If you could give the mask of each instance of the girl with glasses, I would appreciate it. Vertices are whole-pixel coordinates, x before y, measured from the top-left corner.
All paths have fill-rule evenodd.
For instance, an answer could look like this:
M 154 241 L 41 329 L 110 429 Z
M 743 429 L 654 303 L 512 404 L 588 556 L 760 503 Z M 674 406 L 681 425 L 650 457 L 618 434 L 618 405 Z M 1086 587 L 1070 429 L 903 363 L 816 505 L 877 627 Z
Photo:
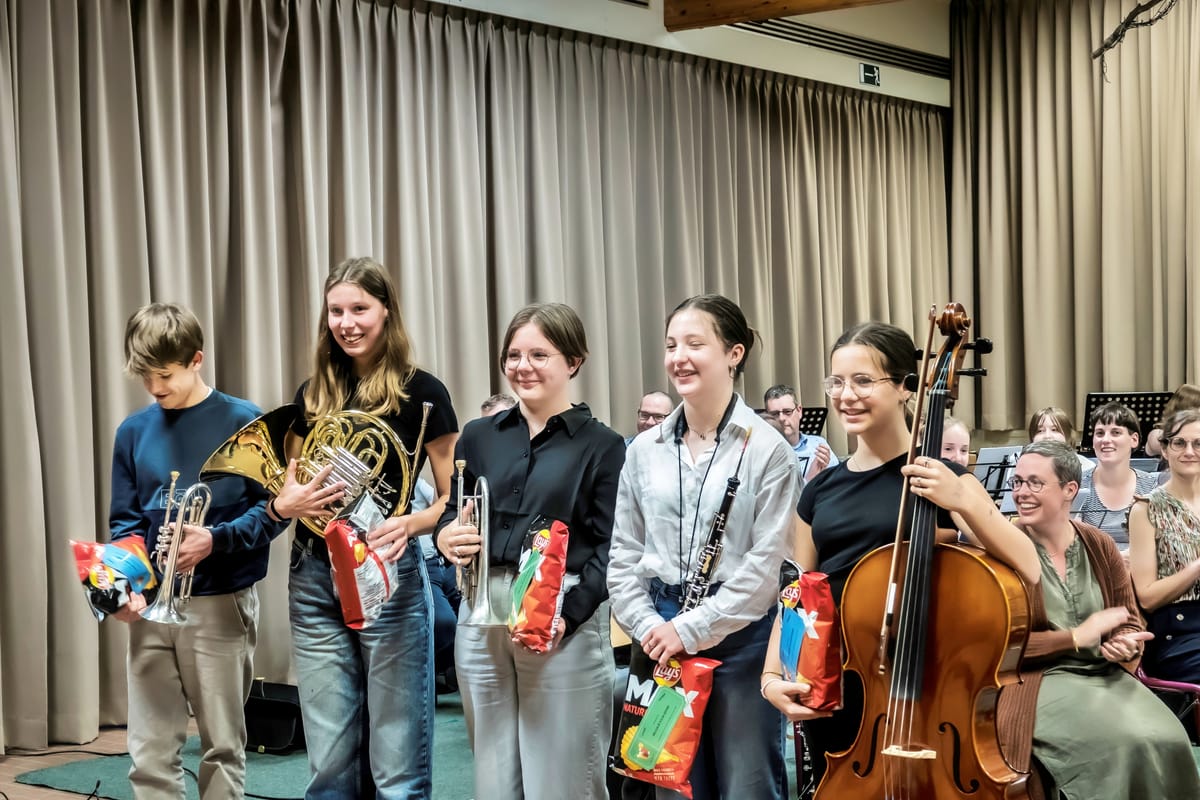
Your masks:
M 1148 617 L 1148 628 L 1155 633 L 1155 639 L 1146 646 L 1146 672 L 1156 678 L 1200 684 L 1200 410 L 1179 411 L 1167 419 L 1163 428 L 1163 451 L 1170 469 L 1170 480 L 1149 492 L 1148 497 L 1136 499 L 1130 513 L 1130 568 L 1139 600 Z
M 455 480 L 434 541 L 439 550 L 454 566 L 463 567 L 486 545 L 490 562 L 489 574 L 480 576 L 500 619 L 507 617 L 527 532 L 539 517 L 564 522 L 569 531 L 560 622 L 548 651 L 538 653 L 511 635 L 505 625 L 463 625 L 472 610 L 462 601 L 455 643 L 455 665 L 475 767 L 475 797 L 503 800 L 546 800 L 606 798 L 606 751 L 610 737 L 614 665 L 605 579 L 618 479 L 626 452 L 622 438 L 594 417 L 586 404 L 572 403 L 570 386 L 589 354 L 585 331 L 577 312 L 562 303 L 533 304 L 519 311 L 508 325 L 498 359 L 518 403 L 514 408 L 466 424 L 453 456 L 466 462 L 462 484 L 469 492 L 480 475 L 489 481 L 491 496 L 487 543 L 482 543 L 479 530 L 456 519 L 459 481 Z
M 1000 515 L 984 487 L 960 466 L 925 457 L 906 467 L 910 439 L 908 378 L 917 372 L 916 347 L 909 333 L 889 324 L 871 321 L 846 330 L 836 342 L 831 355 L 831 373 L 824 386 L 847 433 L 857 437 L 858 447 L 849 459 L 821 473 L 806 487 L 801 498 L 794 557 L 803 569 L 827 573 L 834 599 L 840 606 L 843 588 L 852 569 L 868 553 L 894 540 L 904 480 L 910 478 L 911 491 L 940 507 L 937 520 L 939 541 L 954 542 L 959 530 L 970 531 L 997 556 L 1014 567 L 1027 579 L 1038 574 L 1037 558 L 1029 541 Z M 847 750 L 854 742 L 863 712 L 863 688 L 857 676 L 848 672 L 844 682 L 843 709 L 833 713 L 813 711 L 804 704 L 811 688 L 806 684 L 782 680 L 776 624 L 761 675 L 763 695 L 792 721 L 802 721 L 817 783 L 826 771 L 825 753 Z
M 608 579 L 616 620 L 650 658 L 666 666 L 674 656 L 701 655 L 723 661 L 713 675 L 712 695 L 704 713 L 702 739 L 690 777 L 694 799 L 782 800 L 786 785 L 779 713 L 760 696 L 758 679 L 762 657 L 770 633 L 780 564 L 790 550 L 798 489 L 798 461 L 782 436 L 765 424 L 734 390 L 757 338 L 737 304 L 717 294 L 685 299 L 667 318 L 664 367 L 682 402 L 657 430 L 638 436 L 630 446 L 621 478 Z M 721 554 L 703 600 L 695 609 L 681 610 L 688 579 L 699 560 L 732 475 L 742 481 L 728 513 Z M 681 796 L 658 787 L 659 799 Z

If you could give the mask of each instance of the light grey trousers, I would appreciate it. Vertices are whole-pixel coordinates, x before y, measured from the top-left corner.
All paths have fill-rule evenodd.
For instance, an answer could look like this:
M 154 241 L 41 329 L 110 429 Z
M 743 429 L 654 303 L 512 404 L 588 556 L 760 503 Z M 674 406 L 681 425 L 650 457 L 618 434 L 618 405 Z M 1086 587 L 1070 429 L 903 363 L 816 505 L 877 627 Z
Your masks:
M 611 736 L 614 666 L 610 637 L 610 605 L 606 602 L 572 634 L 547 654 L 536 654 L 512 643 L 507 627 L 459 627 L 456 634 L 455 662 L 468 733 L 475 759 L 475 797 L 493 800 L 606 800 L 607 753 Z M 505 611 L 515 571 L 492 567 L 489 583 L 494 607 Z M 468 611 L 465 601 L 460 608 L 460 623 Z
M 188 623 L 179 627 L 139 620 L 131 624 L 128 657 L 128 746 L 133 764 L 128 777 L 137 800 L 163 800 L 186 797 L 180 752 L 185 742 L 190 706 L 196 720 L 201 742 L 201 759 L 198 780 L 202 800 L 240 800 L 244 795 L 246 734 L 243 708 L 253 680 L 252 660 L 257 638 L 258 600 L 254 586 L 232 594 L 193 597 L 184 608 Z

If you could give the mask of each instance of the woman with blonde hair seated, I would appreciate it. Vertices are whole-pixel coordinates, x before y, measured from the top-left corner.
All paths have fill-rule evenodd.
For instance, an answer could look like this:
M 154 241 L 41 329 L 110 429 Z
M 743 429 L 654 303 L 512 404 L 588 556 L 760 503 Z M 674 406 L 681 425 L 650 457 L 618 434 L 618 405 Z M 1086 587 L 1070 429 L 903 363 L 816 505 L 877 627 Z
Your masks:
M 1194 683 L 1200 682 L 1200 410 L 1179 411 L 1165 421 L 1163 441 L 1171 478 L 1144 497 L 1137 498 L 1130 512 L 1130 566 L 1134 585 L 1141 605 L 1148 613 L 1148 626 L 1157 638 L 1147 646 L 1146 670 L 1156 678 Z

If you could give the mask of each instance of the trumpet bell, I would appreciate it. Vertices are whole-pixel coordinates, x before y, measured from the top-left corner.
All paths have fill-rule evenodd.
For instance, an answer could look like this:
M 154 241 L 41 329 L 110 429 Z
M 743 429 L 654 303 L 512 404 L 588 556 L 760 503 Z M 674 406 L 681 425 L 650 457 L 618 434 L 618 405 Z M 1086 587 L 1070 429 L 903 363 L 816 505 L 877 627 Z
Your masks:
M 463 519 L 463 509 L 466 501 L 473 500 L 475 504 L 471 520 L 477 528 L 481 539 L 480 550 L 470 562 L 459 567 L 457 578 L 466 614 L 459 622 L 459 626 L 484 627 L 507 626 L 507 611 L 496 608 L 490 589 L 489 577 L 490 563 L 489 553 L 491 492 L 489 483 L 483 475 L 476 479 L 474 494 L 464 495 L 464 483 L 465 461 L 459 460 L 456 464 L 459 488 L 458 519 Z M 497 597 L 498 602 L 505 603 L 509 598 Z
M 187 622 L 187 615 L 180 608 L 181 601 L 177 600 L 161 602 L 156 601 L 140 613 L 141 617 L 148 621 L 162 624 L 180 626 Z

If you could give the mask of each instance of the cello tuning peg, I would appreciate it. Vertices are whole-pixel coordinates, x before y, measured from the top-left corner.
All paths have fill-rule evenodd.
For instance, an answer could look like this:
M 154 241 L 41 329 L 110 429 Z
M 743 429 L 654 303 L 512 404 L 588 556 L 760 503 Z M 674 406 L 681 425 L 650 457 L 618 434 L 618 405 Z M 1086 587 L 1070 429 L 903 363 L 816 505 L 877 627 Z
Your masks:
M 966 348 L 974 351 L 981 355 L 990 354 L 994 349 L 994 344 L 992 339 L 982 337 L 977 339 L 973 342 L 966 346 Z
M 987 371 L 986 368 L 981 368 L 977 367 L 975 368 L 960 369 L 957 374 L 960 376 L 983 377 L 987 375 Z

